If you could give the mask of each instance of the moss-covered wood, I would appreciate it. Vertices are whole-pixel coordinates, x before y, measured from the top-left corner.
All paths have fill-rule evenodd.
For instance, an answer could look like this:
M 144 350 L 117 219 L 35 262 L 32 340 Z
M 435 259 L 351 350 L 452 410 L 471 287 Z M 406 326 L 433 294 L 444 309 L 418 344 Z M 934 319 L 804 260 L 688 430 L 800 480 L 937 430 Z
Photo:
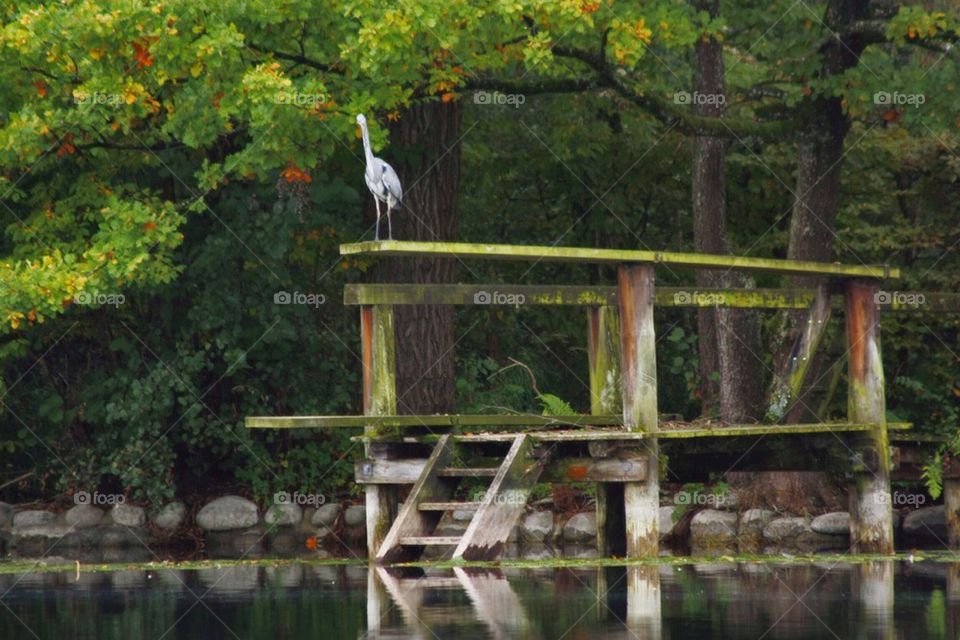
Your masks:
M 877 266 L 845 265 L 838 263 L 827 263 L 709 254 L 568 247 L 409 241 L 388 240 L 345 244 L 340 246 L 341 255 L 373 254 L 393 256 L 470 259 L 517 260 L 541 262 L 594 263 L 620 264 L 629 263 L 661 264 L 682 267 L 745 270 L 800 275 L 813 275 L 872 278 L 899 278 L 899 270 L 885 265 Z
M 617 289 L 612 286 L 479 284 L 347 284 L 344 289 L 344 305 L 368 305 L 375 304 L 408 305 L 419 304 L 489 306 L 617 306 Z M 713 307 L 791 309 L 804 309 L 810 307 L 816 293 L 809 289 L 746 289 L 679 287 L 660 287 L 655 290 L 655 305 L 667 307 Z
M 439 427 L 466 428 L 588 426 L 613 426 L 622 424 L 622 417 L 618 415 L 592 415 L 552 416 L 505 414 L 475 415 L 443 414 L 445 415 L 412 415 L 348 416 L 293 416 L 271 417 L 247 417 L 246 422 L 247 428 L 293 429 L 298 428 L 358 428 L 370 426 L 380 429 L 407 427 Z
M 646 482 L 624 483 L 624 510 L 626 526 L 626 555 L 631 558 L 656 557 L 659 552 L 658 516 L 659 512 L 659 453 L 656 437 L 658 426 L 656 358 L 656 336 L 654 326 L 654 272 L 653 265 L 621 265 L 618 269 L 618 304 L 620 331 L 622 398 L 624 425 L 627 431 L 644 433 L 650 435 L 644 442 L 649 460 Z
M 877 303 L 878 285 L 873 282 L 849 281 L 845 288 L 848 358 L 848 418 L 851 422 L 868 423 L 874 426 L 853 444 L 859 462 L 854 470 L 851 535 L 851 540 L 859 552 L 876 553 L 893 553 L 893 526 L 890 487 L 890 467 L 889 442 L 887 434 L 884 377 L 880 348 L 879 315 Z
M 783 369 L 779 372 L 772 383 L 766 418 L 768 422 L 781 422 L 799 397 L 814 357 L 824 334 L 830 316 L 831 308 L 830 295 L 825 285 L 818 288 L 802 326 L 789 355 L 784 364 Z
M 396 415 L 397 405 L 395 385 L 395 340 L 392 306 L 375 306 L 361 307 L 361 337 L 363 392 L 363 409 L 366 416 Z M 399 500 L 397 487 L 370 485 L 365 488 L 367 546 L 371 559 L 377 553 L 397 514 Z M 368 441 L 364 446 L 366 457 L 387 457 L 387 452 L 378 444 Z M 365 434 L 372 436 L 383 434 L 375 424 L 366 423 L 364 430 Z

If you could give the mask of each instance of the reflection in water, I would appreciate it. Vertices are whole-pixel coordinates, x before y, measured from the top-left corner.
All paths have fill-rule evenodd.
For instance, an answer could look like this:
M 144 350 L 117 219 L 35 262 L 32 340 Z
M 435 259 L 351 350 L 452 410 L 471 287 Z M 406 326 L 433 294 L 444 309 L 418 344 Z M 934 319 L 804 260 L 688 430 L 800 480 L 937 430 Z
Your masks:
M 196 571 L 174 569 L 84 573 L 0 575 L 0 638 L 226 638 L 329 638 L 337 640 L 392 638 L 455 639 L 508 638 L 620 639 L 647 640 L 691 638 L 955 638 L 960 630 L 960 564 L 873 562 L 858 564 L 700 564 L 694 565 L 482 570 L 468 569 L 394 569 L 286 563 L 269 567 L 211 567 Z

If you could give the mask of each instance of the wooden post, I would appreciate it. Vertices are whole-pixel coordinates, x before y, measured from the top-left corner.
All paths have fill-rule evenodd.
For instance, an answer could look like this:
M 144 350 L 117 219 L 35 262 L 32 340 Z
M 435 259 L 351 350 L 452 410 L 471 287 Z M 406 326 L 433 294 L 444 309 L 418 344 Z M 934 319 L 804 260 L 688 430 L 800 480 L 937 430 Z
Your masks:
M 943 492 L 948 538 L 948 544 L 951 549 L 956 549 L 960 548 L 960 479 L 950 478 L 943 479 Z
M 896 628 L 894 624 L 894 562 L 889 560 L 875 560 L 862 563 L 853 563 L 851 574 L 851 593 L 853 601 L 858 604 L 858 616 L 855 620 L 856 637 L 891 640 L 896 637 Z
M 617 415 L 622 413 L 620 360 L 619 345 L 619 320 L 616 308 L 604 305 L 588 308 L 588 356 L 591 402 L 591 414 L 596 415 Z M 616 487 L 608 483 L 596 483 L 597 536 L 596 542 L 600 557 L 621 556 L 625 555 L 625 523 L 623 511 L 622 486 Z
M 618 266 L 618 281 L 623 415 L 625 428 L 630 431 L 657 432 L 658 426 L 655 336 L 653 312 L 654 306 L 654 267 L 648 264 L 630 264 Z M 649 457 L 647 481 L 642 483 L 630 482 L 624 484 L 624 506 L 626 521 L 626 554 L 628 558 L 657 557 L 659 553 L 658 515 L 659 510 L 658 447 L 656 438 L 652 437 L 644 441 Z
M 864 438 L 855 438 L 857 459 L 854 464 L 854 505 L 856 513 L 851 513 L 851 542 L 859 553 L 893 553 L 892 507 L 890 489 L 890 460 L 886 421 L 885 395 L 879 331 L 879 313 L 875 298 L 878 288 L 875 282 L 850 280 L 846 285 L 845 299 L 848 351 L 848 421 L 856 423 L 870 423 L 876 425 Z
M 392 305 L 361 306 L 361 332 L 363 371 L 363 405 L 364 415 L 396 415 L 398 410 L 395 386 L 395 340 Z M 366 528 L 368 555 L 371 561 L 376 558 L 377 553 L 398 511 L 399 496 L 396 485 L 376 485 L 366 484 L 365 488 L 366 502 Z M 388 458 L 387 445 L 369 442 L 365 447 L 366 458 Z M 371 426 L 364 429 L 366 434 L 376 433 L 377 429 Z

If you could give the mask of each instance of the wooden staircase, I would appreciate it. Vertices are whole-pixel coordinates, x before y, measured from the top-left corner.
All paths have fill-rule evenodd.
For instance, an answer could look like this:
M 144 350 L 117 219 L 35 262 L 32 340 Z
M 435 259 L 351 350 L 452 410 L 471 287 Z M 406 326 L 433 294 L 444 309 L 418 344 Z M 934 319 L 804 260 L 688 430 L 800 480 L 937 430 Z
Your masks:
M 376 555 L 377 562 L 388 563 L 418 560 L 427 546 L 454 546 L 453 559 L 476 560 L 491 560 L 499 555 L 513 527 L 523 512 L 529 493 L 538 480 L 547 462 L 547 454 L 533 459 L 531 439 L 525 434 L 515 435 L 500 465 L 495 467 L 463 467 L 456 464 L 453 439 L 449 433 L 440 437 Z M 463 536 L 437 536 L 435 531 L 444 513 L 457 510 L 475 511 Z M 456 501 L 453 497 L 460 482 L 466 478 L 492 478 L 481 501 Z

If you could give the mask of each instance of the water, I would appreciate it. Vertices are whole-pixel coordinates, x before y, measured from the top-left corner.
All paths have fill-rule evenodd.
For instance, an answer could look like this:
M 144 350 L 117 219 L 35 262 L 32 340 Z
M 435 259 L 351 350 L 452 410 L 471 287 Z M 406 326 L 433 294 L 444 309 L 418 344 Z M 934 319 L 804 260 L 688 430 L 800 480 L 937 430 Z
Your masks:
M 469 639 L 490 638 L 638 639 L 713 638 L 773 639 L 782 638 L 955 638 L 960 632 L 960 564 L 885 561 L 860 564 L 703 564 L 682 566 L 507 569 L 502 571 L 428 570 L 426 575 L 406 575 L 358 566 L 304 565 L 213 567 L 199 570 L 140 570 L 99 573 L 12 574 L 0 576 L 0 638 L 86 639 L 305 638 L 339 639 L 380 638 Z

